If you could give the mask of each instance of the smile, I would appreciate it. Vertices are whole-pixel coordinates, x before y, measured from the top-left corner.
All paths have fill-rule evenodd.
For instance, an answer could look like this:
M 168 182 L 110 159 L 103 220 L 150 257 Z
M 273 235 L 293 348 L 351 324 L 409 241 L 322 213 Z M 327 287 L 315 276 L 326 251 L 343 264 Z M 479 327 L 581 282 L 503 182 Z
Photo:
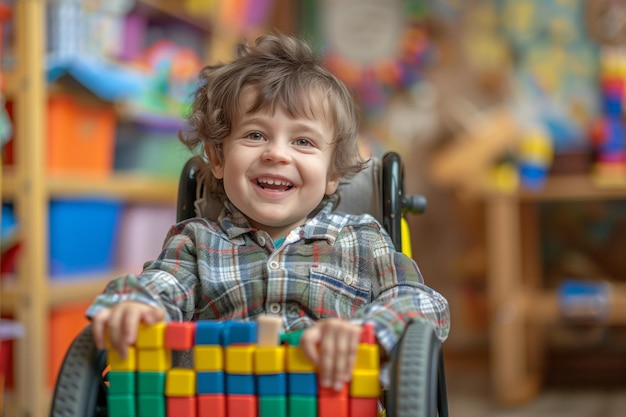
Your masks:
M 279 191 L 285 191 L 289 190 L 293 188 L 293 184 L 288 181 L 284 180 L 268 178 L 258 178 L 257 181 L 257 185 L 262 188 L 265 189 Z

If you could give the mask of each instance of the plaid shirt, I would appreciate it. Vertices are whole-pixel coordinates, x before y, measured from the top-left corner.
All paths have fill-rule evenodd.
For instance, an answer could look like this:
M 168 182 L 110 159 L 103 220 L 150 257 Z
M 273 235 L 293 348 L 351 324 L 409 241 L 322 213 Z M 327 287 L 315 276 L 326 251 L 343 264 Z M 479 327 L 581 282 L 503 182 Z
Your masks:
M 440 339 L 444 341 L 449 331 L 449 307 L 444 297 L 425 285 L 415 261 L 395 250 L 389 237 L 377 221 L 369 215 L 346 215 L 333 213 L 331 203 L 303 225 L 292 230 L 276 248 L 267 232 L 252 228 L 246 218 L 227 201 L 217 222 L 196 218 L 179 223 L 170 229 L 162 252 L 156 260 L 146 263 L 142 274 L 122 276 L 111 282 L 87 311 L 89 318 L 101 309 L 125 300 L 136 300 L 164 308 L 170 320 L 232 319 L 245 320 L 264 314 L 281 315 L 286 331 L 303 329 L 319 319 L 333 317 L 373 323 L 379 343 L 388 353 L 393 348 L 407 323 L 413 319 L 423 319 L 433 324 Z

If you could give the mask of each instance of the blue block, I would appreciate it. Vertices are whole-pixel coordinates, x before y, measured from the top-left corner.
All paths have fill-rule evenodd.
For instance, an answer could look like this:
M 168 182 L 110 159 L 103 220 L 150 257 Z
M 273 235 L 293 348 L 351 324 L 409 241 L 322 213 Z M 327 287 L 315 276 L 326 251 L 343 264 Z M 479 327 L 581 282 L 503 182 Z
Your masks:
M 278 374 L 271 374 L 257 375 L 257 394 L 260 396 L 287 396 L 287 374 L 283 373 Z
M 229 321 L 226 324 L 223 334 L 223 345 L 228 346 L 232 344 L 253 344 L 257 342 L 257 322 L 251 322 Z
M 196 380 L 197 384 L 197 394 L 225 394 L 225 374 L 221 370 L 216 372 L 197 372 L 197 376 Z
M 290 396 L 294 395 L 309 396 L 316 396 L 318 392 L 318 381 L 316 373 L 289 373 L 288 378 L 288 392 Z
M 231 374 L 225 373 L 226 383 L 226 394 L 243 395 L 256 395 L 255 384 L 254 374 Z
M 222 335 L 224 327 L 224 322 L 203 320 L 196 322 L 196 345 L 222 345 Z

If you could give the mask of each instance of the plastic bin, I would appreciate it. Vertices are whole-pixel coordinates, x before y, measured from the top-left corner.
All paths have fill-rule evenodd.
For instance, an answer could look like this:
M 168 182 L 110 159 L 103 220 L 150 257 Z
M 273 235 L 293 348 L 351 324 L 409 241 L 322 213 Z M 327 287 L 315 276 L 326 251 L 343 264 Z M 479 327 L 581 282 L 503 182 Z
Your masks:
M 90 274 L 110 272 L 115 267 L 115 248 L 119 232 L 119 223 L 123 204 L 115 200 L 97 199 L 65 199 L 50 201 L 49 242 L 49 262 L 50 274 L 52 279 L 80 277 Z

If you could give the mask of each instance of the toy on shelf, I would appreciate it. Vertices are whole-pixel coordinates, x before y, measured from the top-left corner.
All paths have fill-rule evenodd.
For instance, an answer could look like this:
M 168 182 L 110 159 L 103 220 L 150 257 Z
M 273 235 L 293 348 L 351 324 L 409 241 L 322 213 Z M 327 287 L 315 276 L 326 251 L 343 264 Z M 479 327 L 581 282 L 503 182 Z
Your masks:
M 140 324 L 136 345 L 129 348 L 128 358 L 123 359 L 111 348 L 108 352 L 109 373 L 108 407 L 110 416 L 123 417 L 193 417 L 376 417 L 378 413 L 378 400 L 381 390 L 379 380 L 379 352 L 371 326 L 364 326 L 351 382 L 340 391 L 319 387 L 316 369 L 298 345 L 301 332 L 281 334 L 283 321 L 277 317 L 263 316 L 256 322 L 230 321 L 164 322 L 152 325 Z M 172 353 L 191 350 L 193 357 L 193 368 L 172 366 Z

